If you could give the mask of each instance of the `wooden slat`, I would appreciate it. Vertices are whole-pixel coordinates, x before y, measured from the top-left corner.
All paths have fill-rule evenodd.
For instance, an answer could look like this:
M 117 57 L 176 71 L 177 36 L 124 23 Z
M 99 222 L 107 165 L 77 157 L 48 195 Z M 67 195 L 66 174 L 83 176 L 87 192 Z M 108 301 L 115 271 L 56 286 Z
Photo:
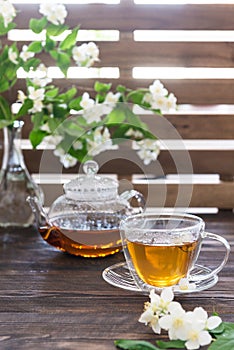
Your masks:
M 234 135 L 234 115 L 227 115 L 223 114 L 219 115 L 181 115 L 166 115 L 163 117 L 155 115 L 145 115 L 141 116 L 142 121 L 146 123 L 151 131 L 156 135 L 160 135 L 164 134 L 164 137 L 168 139 L 175 138 L 179 138 L 175 136 L 178 132 L 181 138 L 186 139 L 233 139 Z M 25 125 L 23 129 L 23 138 L 27 138 L 32 127 L 29 115 L 21 119 L 25 120 Z M 163 134 L 163 124 L 166 127 L 167 124 L 171 125 L 171 133 L 168 127 Z M 0 140 L 3 134 L 0 131 Z M 174 127 L 176 131 L 172 128 Z
M 155 115 L 149 115 L 141 117 L 144 122 L 146 122 L 151 132 L 158 136 L 160 138 L 174 139 L 178 139 L 180 135 L 182 139 L 234 139 L 234 115 L 202 115 L 181 115 L 166 115 L 162 117 Z M 177 131 L 179 135 L 177 136 Z M 180 107 L 177 108 L 180 110 Z
M 169 91 L 172 91 L 177 97 L 179 105 L 180 104 L 233 104 L 234 88 L 234 79 L 209 79 L 211 80 L 203 79 L 184 79 L 178 80 L 160 79 Z M 123 73 L 122 79 L 77 79 L 56 79 L 56 85 L 61 87 L 62 91 L 74 85 L 78 88 L 79 93 L 83 93 L 85 91 L 89 91 L 92 96 L 93 93 L 93 85 L 96 80 L 106 83 L 112 82 L 113 89 L 114 88 L 121 83 L 131 89 L 146 87 L 153 83 L 153 79 L 139 79 L 125 78 Z M 20 79 L 12 89 L 11 93 L 6 95 L 10 102 L 14 102 L 17 98 L 17 91 L 20 89 L 25 90 L 25 81 Z
M 220 209 L 230 209 L 234 208 L 234 182 L 222 182 L 218 184 L 179 184 L 181 185 L 173 184 L 157 184 L 157 180 L 151 183 L 149 180 L 149 183 L 141 184 L 134 183 L 133 187 L 144 195 L 147 207 L 174 207 L 175 205 L 178 207 L 216 207 Z M 42 184 L 41 186 L 45 194 L 45 205 L 50 206 L 56 198 L 64 193 L 62 185 L 56 184 Z
M 230 174 L 234 174 L 234 151 L 216 151 L 191 151 L 187 152 L 181 151 L 175 151 L 170 153 L 169 151 L 161 151 L 158 160 L 147 166 L 146 167 L 133 150 L 124 147 L 117 151 L 110 151 L 102 153 L 95 158 L 101 166 L 100 172 L 104 173 L 124 175 L 129 174 L 140 174 L 138 173 L 152 174 L 160 176 L 167 174 L 187 173 L 202 174 L 221 174 L 225 175 Z M 25 150 L 24 153 L 26 163 L 30 172 L 35 173 L 39 172 L 46 173 L 67 173 L 72 172 L 74 173 L 78 171 L 78 166 L 68 169 L 63 169 L 57 157 L 54 156 L 52 151 L 30 150 Z M 190 163 L 190 157 L 191 158 L 192 166 Z
M 66 5 L 69 13 L 68 20 L 71 27 L 81 24 L 82 29 L 119 29 L 122 31 L 131 31 L 135 29 L 173 29 L 208 30 L 213 29 L 228 30 L 233 29 L 234 5 L 223 5 L 185 5 L 181 6 L 175 5 L 158 5 L 137 6 L 131 1 L 123 0 L 120 5 L 106 5 L 100 4 L 78 5 Z M 14 7 L 25 15 L 21 16 L 19 15 L 16 20 L 19 28 L 25 28 L 32 17 L 38 18 L 38 5 L 18 4 Z
M 224 182 L 219 184 L 193 184 L 195 185 L 183 184 L 178 185 L 174 184 L 164 185 L 153 183 L 155 184 L 135 184 L 134 188 L 144 194 L 145 198 L 147 198 L 147 207 L 174 207 L 175 205 L 178 207 L 188 207 L 186 206 L 195 207 L 216 207 L 222 209 L 229 209 L 234 208 L 234 182 Z
M 234 50 L 234 42 L 136 42 L 132 39 L 128 38 L 112 42 L 96 42 L 100 51 L 100 61 L 95 63 L 94 67 L 119 67 L 124 70 L 131 69 L 135 66 L 155 66 L 164 67 L 162 66 L 183 67 L 224 67 L 229 68 L 234 66 L 233 54 Z M 55 65 L 54 60 L 47 54 L 44 53 L 37 56 L 48 66 Z M 20 51 L 23 45 L 28 45 L 29 41 L 22 41 L 17 44 Z M 77 44 L 81 44 L 79 41 Z

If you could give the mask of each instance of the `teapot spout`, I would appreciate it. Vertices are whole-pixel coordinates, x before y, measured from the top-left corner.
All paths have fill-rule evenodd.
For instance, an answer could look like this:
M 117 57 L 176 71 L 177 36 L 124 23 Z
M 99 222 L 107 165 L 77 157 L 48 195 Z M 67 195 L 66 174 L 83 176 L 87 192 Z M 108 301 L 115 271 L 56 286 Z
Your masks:
M 34 215 L 35 219 L 36 226 L 39 228 L 46 227 L 50 227 L 49 220 L 47 215 L 39 199 L 35 196 L 28 196 L 27 199 L 26 199 L 30 206 Z

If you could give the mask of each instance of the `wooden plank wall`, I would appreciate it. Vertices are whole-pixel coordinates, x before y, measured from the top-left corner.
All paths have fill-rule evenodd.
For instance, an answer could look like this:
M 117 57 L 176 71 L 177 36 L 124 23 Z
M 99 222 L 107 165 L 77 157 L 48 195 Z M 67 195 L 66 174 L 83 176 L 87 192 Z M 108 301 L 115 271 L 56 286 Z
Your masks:
M 138 5 L 132 0 L 121 0 L 119 4 L 114 5 L 102 4 L 68 4 L 68 22 L 71 27 L 81 24 L 81 29 L 92 30 L 118 30 L 120 34 L 118 41 L 98 41 L 101 59 L 95 67 L 119 67 L 120 78 L 97 79 L 104 82 L 112 82 L 113 86 L 124 84 L 131 88 L 149 86 L 154 79 L 143 78 L 134 80 L 132 72 L 134 67 L 216 68 L 209 79 L 199 75 L 185 78 L 159 77 L 165 86 L 178 97 L 178 112 L 159 117 L 143 113 L 142 117 L 160 139 L 176 139 L 175 144 L 164 142 L 158 160 L 147 167 L 143 165 L 129 145 L 124 145 L 119 152 L 108 152 L 97 157 L 101 165 L 101 172 L 117 174 L 121 179 L 137 174 L 143 174 L 151 179 L 142 180 L 142 176 L 134 177 L 134 187 L 142 191 L 147 197 L 149 206 L 162 206 L 162 200 L 159 194 L 163 186 L 164 206 L 174 206 L 180 189 L 186 193 L 186 188 L 191 195 L 188 205 L 192 207 L 217 207 L 223 209 L 232 209 L 234 205 L 234 80 L 234 75 L 232 71 L 226 77 L 222 71 L 220 77 L 215 76 L 219 68 L 234 68 L 234 4 L 149 5 L 145 4 Z M 63 169 L 50 150 L 32 150 L 26 149 L 24 155 L 30 172 L 44 174 L 38 177 L 46 190 L 46 204 L 50 204 L 57 194 L 62 193 L 63 174 L 71 173 L 71 177 L 78 171 L 77 167 L 68 170 Z M 160 38 L 161 32 L 155 32 L 156 41 L 134 41 L 133 30 L 181 31 L 185 30 L 193 33 L 197 31 L 213 32 L 220 31 L 224 34 L 228 31 L 233 31 L 231 39 L 217 39 L 203 41 L 203 35 L 197 40 L 171 40 L 170 36 L 164 41 Z M 24 29 L 31 17 L 37 17 L 38 4 L 16 4 L 20 14 L 17 18 L 18 28 Z M 91 93 L 95 79 L 86 79 L 57 79 L 56 83 L 65 88 L 74 84 L 82 92 L 88 89 Z M 198 181 L 191 177 L 189 191 L 180 174 L 206 174 L 205 178 L 201 176 Z M 7 97 L 14 102 L 17 89 L 23 89 L 24 83 L 22 78 Z M 30 122 L 27 117 L 23 136 L 27 139 Z M 46 175 L 54 173 L 54 183 L 46 183 Z M 177 175 L 176 183 L 170 182 L 169 174 Z M 215 174 L 219 177 L 214 181 L 206 176 Z M 46 58 L 49 66 L 52 60 Z M 178 205 L 183 205 L 183 199 Z M 162 178 L 166 179 L 162 185 Z M 21 41 L 22 45 L 28 42 Z M 57 173 L 61 175 L 58 180 Z

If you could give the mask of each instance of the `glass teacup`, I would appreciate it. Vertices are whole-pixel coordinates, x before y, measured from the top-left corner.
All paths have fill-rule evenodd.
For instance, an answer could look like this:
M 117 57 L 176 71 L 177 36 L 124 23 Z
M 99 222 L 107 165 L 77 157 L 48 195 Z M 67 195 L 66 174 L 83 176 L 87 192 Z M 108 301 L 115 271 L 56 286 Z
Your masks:
M 230 245 L 224 238 L 216 234 L 205 232 L 205 224 L 203 220 L 195 215 L 185 214 L 163 214 L 154 213 L 152 214 L 141 214 L 129 217 L 121 222 L 120 226 L 120 230 L 124 254 L 128 267 L 137 287 L 142 290 L 146 290 L 153 287 L 162 288 L 175 285 L 183 278 L 194 281 L 206 280 L 220 272 L 226 263 L 230 252 Z M 215 240 L 221 243 L 225 248 L 225 253 L 221 263 L 216 267 L 212 269 L 205 269 L 205 273 L 201 274 L 193 274 L 193 269 L 198 258 L 204 238 Z M 218 254 L 214 248 L 214 254 Z

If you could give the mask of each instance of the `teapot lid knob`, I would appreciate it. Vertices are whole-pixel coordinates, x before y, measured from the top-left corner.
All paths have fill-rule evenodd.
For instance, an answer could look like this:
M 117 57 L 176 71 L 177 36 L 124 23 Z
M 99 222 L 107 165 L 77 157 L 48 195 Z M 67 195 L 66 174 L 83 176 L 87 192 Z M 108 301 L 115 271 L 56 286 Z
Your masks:
M 83 166 L 84 173 L 88 175 L 93 175 L 97 174 L 97 173 L 99 169 L 98 163 L 96 161 L 90 160 L 88 162 L 87 160 Z
M 83 166 L 83 170 L 85 174 L 80 175 L 76 178 L 67 183 L 64 184 L 64 189 L 66 197 L 74 200 L 83 201 L 100 201 L 111 200 L 116 198 L 118 193 L 118 182 L 115 180 L 108 177 L 97 174 L 99 167 L 97 161 L 90 160 L 85 162 Z

